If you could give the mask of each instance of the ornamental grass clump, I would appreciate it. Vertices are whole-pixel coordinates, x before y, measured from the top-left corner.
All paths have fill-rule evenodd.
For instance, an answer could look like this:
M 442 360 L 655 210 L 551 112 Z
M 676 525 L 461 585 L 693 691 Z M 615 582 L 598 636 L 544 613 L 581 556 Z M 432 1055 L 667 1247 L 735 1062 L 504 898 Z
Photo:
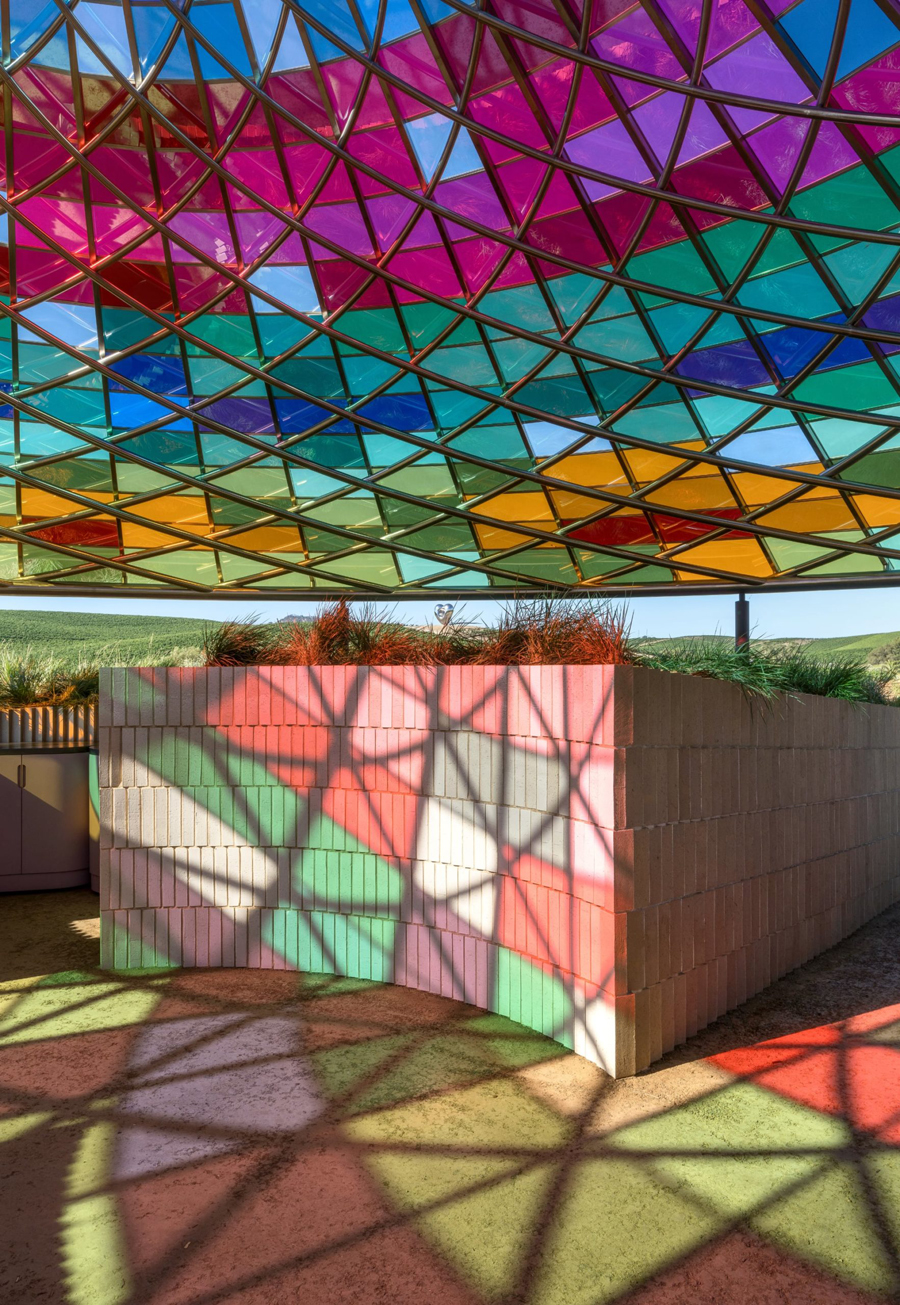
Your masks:
M 485 632 L 475 645 L 470 660 L 481 665 L 551 664 L 624 664 L 633 660 L 629 639 L 629 625 L 622 610 L 603 600 L 578 600 L 574 602 L 556 598 L 542 598 L 534 600 L 518 600 L 506 607 L 496 628 Z
M 748 693 L 770 698 L 782 689 L 782 677 L 771 658 L 761 655 L 753 647 L 739 650 L 724 642 L 697 639 L 660 646 L 653 644 L 639 645 L 635 651 L 636 663 L 649 668 L 687 675 L 725 680 L 738 684 Z
M 881 671 L 852 656 L 817 657 L 803 650 L 790 650 L 772 655 L 772 661 L 780 676 L 782 690 L 789 693 L 809 693 L 861 703 L 883 703 L 887 701 L 886 686 L 891 677 L 890 667 Z
M 320 608 L 311 621 L 290 621 L 271 627 L 231 622 L 209 633 L 204 643 L 205 665 L 421 665 L 607 664 L 631 661 L 627 624 L 619 610 L 605 602 L 552 599 L 515 602 L 506 608 L 497 629 L 476 630 L 453 623 L 437 632 L 418 630 L 398 623 L 369 603 L 354 612 L 344 597 Z
M 100 672 L 97 664 L 79 663 L 71 668 L 57 667 L 48 681 L 48 688 L 50 692 L 50 699 L 54 705 L 73 705 L 94 700 L 98 697 Z
M 823 658 L 805 648 L 794 648 L 771 650 L 752 646 L 739 649 L 717 640 L 691 640 L 677 645 L 642 645 L 635 650 L 635 658 L 639 665 L 671 672 L 727 680 L 738 684 L 749 693 L 769 699 L 780 693 L 791 694 L 807 693 L 861 703 L 886 703 L 888 699 L 885 689 L 889 674 L 881 675 L 863 661 L 847 656 Z
M 0 705 L 7 707 L 42 706 L 72 706 L 93 700 L 97 697 L 99 686 L 99 668 L 79 662 L 74 666 L 67 666 L 53 656 L 42 656 L 27 648 L 24 652 L 0 648 Z
M 379 612 L 373 605 L 366 604 L 357 615 L 350 618 L 350 646 L 354 663 L 364 665 L 436 665 L 439 650 L 437 644 L 424 633 L 390 620 Z
M 207 666 L 233 667 L 265 664 L 270 661 L 276 638 L 270 626 L 257 623 L 252 617 L 246 621 L 230 621 L 204 628 L 201 646 L 202 662 Z
M 344 597 L 320 609 L 311 622 L 289 622 L 279 627 L 276 646 L 271 659 L 279 664 L 298 665 L 433 665 L 436 661 L 435 648 L 431 640 L 419 632 L 391 620 L 372 605 L 367 603 L 355 615 Z
M 49 684 L 58 668 L 51 658 L 39 656 L 28 649 L 23 654 L 4 649 L 0 653 L 0 701 L 11 706 L 29 705 L 49 701 Z

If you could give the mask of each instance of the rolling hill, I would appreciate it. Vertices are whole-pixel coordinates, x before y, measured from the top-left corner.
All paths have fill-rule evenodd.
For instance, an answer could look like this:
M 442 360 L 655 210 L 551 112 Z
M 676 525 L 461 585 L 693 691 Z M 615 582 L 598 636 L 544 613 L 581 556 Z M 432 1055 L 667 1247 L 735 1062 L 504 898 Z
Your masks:
M 799 637 L 792 639 L 753 639 L 754 645 L 775 650 L 790 647 L 802 647 L 812 654 L 824 657 L 851 656 L 866 660 L 872 652 L 891 643 L 900 643 L 900 631 L 861 635 L 851 634 L 827 638 L 805 639 Z M 675 638 L 649 638 L 640 642 L 670 646 L 680 646 L 697 641 L 708 643 L 713 642 L 729 645 L 733 644 L 733 637 L 724 635 L 700 635 Z

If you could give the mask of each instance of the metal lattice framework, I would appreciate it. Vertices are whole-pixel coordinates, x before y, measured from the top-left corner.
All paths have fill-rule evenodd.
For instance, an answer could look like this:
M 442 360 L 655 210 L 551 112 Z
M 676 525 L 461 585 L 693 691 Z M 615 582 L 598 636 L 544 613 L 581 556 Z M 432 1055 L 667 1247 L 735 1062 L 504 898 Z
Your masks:
M 900 9 L 894 0 L 529 0 L 115 0 L 2 0 L 5 262 L 0 500 L 0 584 L 29 590 L 296 594 L 304 590 L 377 593 L 618 587 L 624 591 L 883 582 L 900 577 Z

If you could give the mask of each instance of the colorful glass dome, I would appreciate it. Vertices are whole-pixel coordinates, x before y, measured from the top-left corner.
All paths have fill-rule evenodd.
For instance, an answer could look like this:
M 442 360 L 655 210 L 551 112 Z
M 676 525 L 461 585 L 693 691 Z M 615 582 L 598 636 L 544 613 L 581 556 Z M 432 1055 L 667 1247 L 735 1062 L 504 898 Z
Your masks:
M 5 126 L 2 465 L 0 477 L 0 584 L 69 590 L 416 593 L 473 589 L 672 589 L 891 580 L 900 561 L 900 7 L 892 0 L 596 0 L 484 0 L 482 8 L 457 0 L 115 0 L 9 0 L 2 46 Z

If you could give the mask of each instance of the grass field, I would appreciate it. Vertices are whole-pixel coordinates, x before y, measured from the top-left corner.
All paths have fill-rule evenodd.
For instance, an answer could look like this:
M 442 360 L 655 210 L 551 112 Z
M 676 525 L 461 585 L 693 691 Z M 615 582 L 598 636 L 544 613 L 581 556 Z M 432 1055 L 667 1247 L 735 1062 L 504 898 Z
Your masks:
M 207 621 L 191 618 L 42 611 L 0 611 L 0 643 L 12 652 L 22 653 L 29 649 L 33 652 L 56 657 L 66 661 L 99 661 L 114 665 L 117 660 L 132 664 L 147 654 L 147 663 L 152 663 L 154 654 L 167 655 L 176 650 L 194 651 L 198 650 Z

